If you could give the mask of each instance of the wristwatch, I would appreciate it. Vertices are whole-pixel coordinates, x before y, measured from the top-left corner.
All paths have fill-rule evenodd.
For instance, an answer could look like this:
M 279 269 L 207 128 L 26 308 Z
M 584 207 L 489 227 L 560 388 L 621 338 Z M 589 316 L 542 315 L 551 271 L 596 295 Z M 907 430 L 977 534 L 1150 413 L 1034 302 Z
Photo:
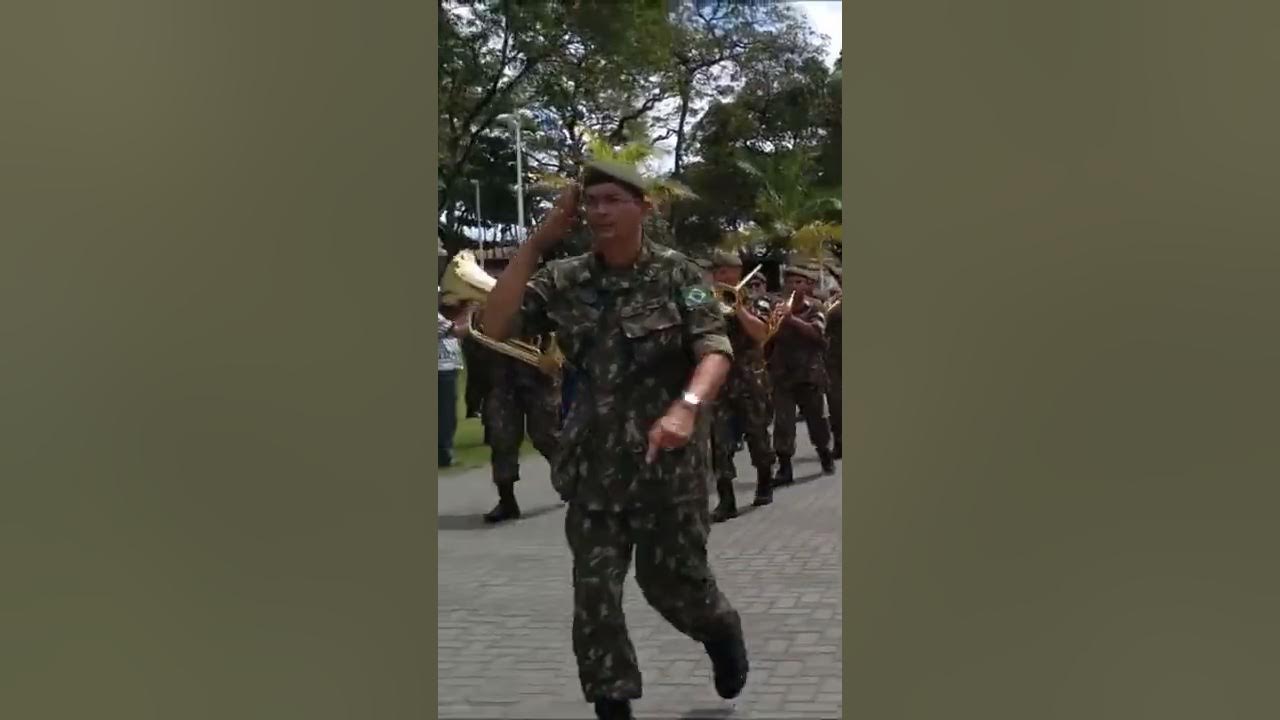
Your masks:
M 680 402 L 691 410 L 698 410 L 702 404 L 702 399 L 696 394 L 686 390 L 681 397 Z

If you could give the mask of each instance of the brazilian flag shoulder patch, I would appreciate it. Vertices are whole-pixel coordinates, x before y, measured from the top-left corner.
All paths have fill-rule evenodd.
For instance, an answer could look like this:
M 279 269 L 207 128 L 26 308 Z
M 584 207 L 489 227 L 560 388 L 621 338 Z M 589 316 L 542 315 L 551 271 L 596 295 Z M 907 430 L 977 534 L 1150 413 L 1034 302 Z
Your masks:
M 684 305 L 688 308 L 694 308 L 699 307 L 711 301 L 712 297 L 711 293 L 705 288 L 701 286 L 692 286 L 687 288 L 683 291 L 682 298 Z

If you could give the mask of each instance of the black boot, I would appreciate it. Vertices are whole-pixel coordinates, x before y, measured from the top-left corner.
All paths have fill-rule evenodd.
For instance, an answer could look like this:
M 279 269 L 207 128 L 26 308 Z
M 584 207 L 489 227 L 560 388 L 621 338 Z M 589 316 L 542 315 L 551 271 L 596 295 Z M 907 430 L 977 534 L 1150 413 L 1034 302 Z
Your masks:
M 595 701 L 594 706 L 596 717 L 601 720 L 634 720 L 629 700 L 621 700 L 607 699 Z
M 499 500 L 496 506 L 488 513 L 484 514 L 484 521 L 488 523 L 496 523 L 512 519 L 517 519 L 521 517 L 521 512 L 513 491 L 514 481 L 502 481 L 496 483 L 499 496 Z
M 714 683 L 718 694 L 725 699 L 731 699 L 738 696 L 745 685 L 749 669 L 749 665 L 745 641 L 741 628 L 740 621 L 737 621 L 733 632 L 725 636 L 705 643 L 704 646 L 712 662 Z
M 737 516 L 736 497 L 731 479 L 720 479 L 716 483 L 719 500 L 718 504 L 711 514 L 712 521 L 716 523 L 723 522 Z
M 842 446 L 841 442 L 838 438 L 834 444 L 834 448 L 832 453 L 832 457 L 837 460 L 842 458 Z
M 832 475 L 835 471 L 834 460 L 831 450 L 827 448 L 818 448 L 818 453 L 823 474 L 826 475 Z
M 778 487 L 790 485 L 794 482 L 790 456 L 778 455 L 778 469 L 773 482 L 773 487 Z
M 771 468 L 766 466 L 757 468 L 757 485 L 753 505 L 760 506 L 771 504 L 773 500 L 772 495 L 772 472 Z

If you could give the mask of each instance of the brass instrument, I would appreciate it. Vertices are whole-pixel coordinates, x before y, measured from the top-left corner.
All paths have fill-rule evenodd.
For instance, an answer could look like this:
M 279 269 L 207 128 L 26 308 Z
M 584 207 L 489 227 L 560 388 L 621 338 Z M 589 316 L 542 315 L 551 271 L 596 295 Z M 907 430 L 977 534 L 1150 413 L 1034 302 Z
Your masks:
M 823 308 L 824 314 L 828 316 L 841 306 L 842 295 L 838 294 L 831 298 L 825 303 Z
M 486 273 L 476 260 L 474 253 L 466 249 L 458 253 L 449 263 L 440 282 L 441 304 L 484 303 L 497 280 Z M 548 375 L 556 375 L 564 364 L 564 358 L 552 333 L 548 348 L 545 352 L 536 345 L 516 340 L 499 341 L 487 336 L 472 321 L 469 334 L 480 345 L 538 368 Z M 474 322 L 474 308 L 470 315 Z
M 767 322 L 765 342 L 769 343 L 780 329 L 783 322 L 790 312 L 795 300 L 796 293 L 792 291 L 785 301 L 775 307 L 768 318 Z
M 762 269 L 763 265 L 759 265 L 734 286 L 717 282 L 714 289 L 718 297 L 723 315 L 731 315 L 746 299 L 745 288 L 749 281 Z

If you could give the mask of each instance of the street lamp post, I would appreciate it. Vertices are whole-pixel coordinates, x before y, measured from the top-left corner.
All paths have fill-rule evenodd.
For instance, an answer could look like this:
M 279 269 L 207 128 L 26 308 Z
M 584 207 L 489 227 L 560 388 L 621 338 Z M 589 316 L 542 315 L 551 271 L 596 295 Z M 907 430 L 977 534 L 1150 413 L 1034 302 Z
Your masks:
M 518 226 L 520 239 L 523 243 L 525 228 L 523 202 L 523 183 L 522 160 L 522 130 L 518 121 L 515 121 L 516 147 L 517 198 Z
M 480 189 L 478 180 L 474 179 L 471 181 L 475 188 L 477 228 L 479 249 L 483 252 L 484 234 L 482 223 Z
M 497 119 L 510 123 L 514 130 L 516 145 L 516 164 L 517 224 L 517 236 L 519 242 L 523 240 L 524 224 L 523 193 L 522 150 L 522 129 L 519 117 L 512 114 L 504 114 Z

